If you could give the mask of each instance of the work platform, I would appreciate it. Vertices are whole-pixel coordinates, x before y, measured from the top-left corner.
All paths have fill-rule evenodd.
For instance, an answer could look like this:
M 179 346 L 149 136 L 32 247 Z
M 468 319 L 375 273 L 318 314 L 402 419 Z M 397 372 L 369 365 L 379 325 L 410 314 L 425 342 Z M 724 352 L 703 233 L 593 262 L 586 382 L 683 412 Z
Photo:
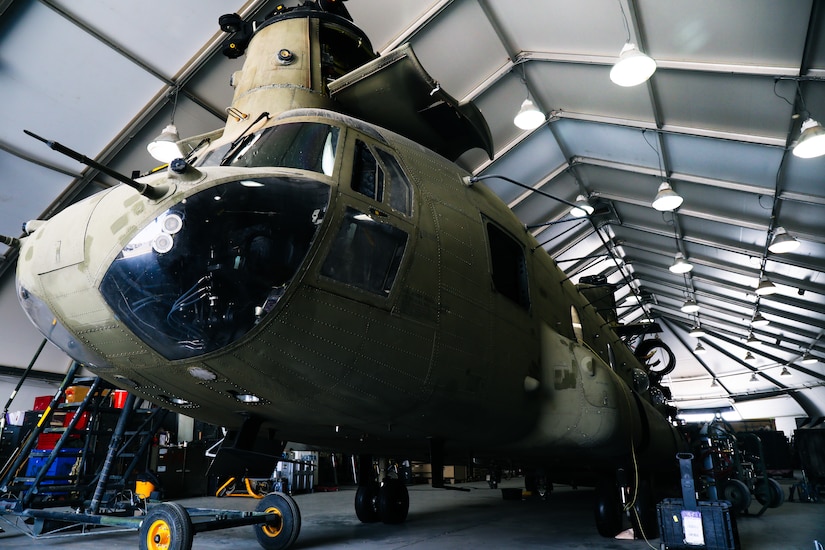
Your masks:
M 276 494 L 268 495 L 261 501 L 265 509 L 254 511 L 214 508 L 184 507 L 176 503 L 150 502 L 154 494 L 152 481 L 141 481 L 141 473 L 148 472 L 147 452 L 166 412 L 156 406 L 138 407 L 134 395 L 113 388 L 99 378 L 75 379 L 80 366 L 73 362 L 55 395 L 43 397 L 42 410 L 36 423 L 0 468 L 0 528 L 39 541 L 88 535 L 103 536 L 130 530 L 133 543 L 136 529 L 141 548 L 188 550 L 192 545 L 194 535 L 202 532 L 252 525 L 264 530 L 281 517 L 272 512 L 283 504 L 294 509 L 294 503 L 288 495 Z

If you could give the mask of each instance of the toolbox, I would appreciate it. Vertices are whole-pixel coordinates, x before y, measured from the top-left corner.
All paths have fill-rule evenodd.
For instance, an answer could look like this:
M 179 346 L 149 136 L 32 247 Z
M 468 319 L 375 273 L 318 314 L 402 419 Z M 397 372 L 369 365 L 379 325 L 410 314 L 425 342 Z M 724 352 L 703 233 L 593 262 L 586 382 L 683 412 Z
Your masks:
M 679 460 L 683 498 L 679 499 L 674 498 L 662 500 L 657 506 L 663 548 L 677 550 L 741 550 L 735 518 L 732 513 L 730 501 L 697 501 L 695 492 L 691 461 L 694 455 L 687 453 L 680 453 L 676 455 Z

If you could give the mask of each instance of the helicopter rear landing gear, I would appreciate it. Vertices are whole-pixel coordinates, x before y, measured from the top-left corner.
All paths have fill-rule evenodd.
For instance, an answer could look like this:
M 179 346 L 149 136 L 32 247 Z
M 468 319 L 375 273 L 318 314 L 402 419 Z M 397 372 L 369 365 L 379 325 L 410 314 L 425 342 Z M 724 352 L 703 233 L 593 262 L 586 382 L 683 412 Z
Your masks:
M 390 524 L 399 524 L 405 522 L 409 508 L 409 496 L 407 488 L 402 480 L 390 478 L 383 480 L 378 492 L 377 505 L 378 515 L 383 523 Z
M 658 518 L 652 485 L 648 479 L 638 479 L 638 485 L 628 484 L 624 470 L 619 468 L 615 477 L 611 476 L 604 477 L 596 487 L 596 494 L 595 517 L 597 529 L 601 536 L 609 538 L 614 537 L 624 529 L 624 516 L 628 514 L 635 538 L 649 539 L 658 537 Z
M 355 501 L 355 509 L 358 519 L 363 523 L 372 523 L 380 521 L 387 524 L 398 524 L 405 522 L 409 509 L 409 493 L 402 479 L 385 477 L 380 484 L 376 481 L 376 473 L 372 466 L 372 456 L 362 454 L 359 458 L 359 486 L 356 492 Z

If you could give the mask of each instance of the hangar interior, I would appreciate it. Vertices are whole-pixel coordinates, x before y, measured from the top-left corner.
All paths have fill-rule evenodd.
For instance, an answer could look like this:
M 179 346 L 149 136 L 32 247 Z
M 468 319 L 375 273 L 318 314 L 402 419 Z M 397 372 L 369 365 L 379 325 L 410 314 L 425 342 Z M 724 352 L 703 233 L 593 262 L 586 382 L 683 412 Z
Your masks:
M 380 54 L 409 42 L 426 70 L 454 98 L 477 105 L 492 131 L 494 158 L 477 149 L 465 153 L 457 162 L 475 176 L 501 175 L 522 185 L 491 177 L 484 182 L 506 203 L 573 281 L 603 281 L 614 285 L 619 324 L 654 322 L 675 356 L 676 367 L 664 380 L 673 393 L 669 402 L 685 414 L 723 412 L 732 420 L 770 419 L 789 436 L 797 426 L 825 418 L 825 235 L 825 156 L 802 158 L 793 152 L 803 133 L 825 132 L 811 121 L 825 120 L 825 7 L 815 0 L 772 1 L 548 0 L 347 0 L 346 7 Z M 114 179 L 53 152 L 23 133 L 25 129 L 59 142 L 125 175 L 156 166 L 145 146 L 171 122 L 183 136 L 199 135 L 224 125 L 232 95 L 228 78 L 243 62 L 222 56 L 218 16 L 234 11 L 246 19 L 272 11 L 280 2 L 199 0 L 102 3 L 89 0 L 0 0 L 0 96 L 6 114 L 0 132 L 0 234 L 19 238 L 24 221 L 50 218 L 65 206 L 115 184 Z M 19 308 L 14 277 L 18 247 L 0 243 L 0 398 L 5 399 L 43 340 Z M 35 378 L 16 396 L 21 404 L 52 390 L 71 360 L 49 344 L 34 362 Z M 626 87 L 611 82 L 610 71 L 627 42 L 656 60 L 656 72 L 642 84 Z M 543 114 L 537 128 L 520 129 L 513 118 L 527 99 Z M 664 182 L 684 200 L 673 210 L 659 211 L 651 205 Z M 583 199 L 594 209 L 590 222 L 572 215 L 569 204 Z M 774 240 L 793 240 L 799 245 L 787 252 L 772 247 Z M 670 269 L 679 257 L 693 265 L 687 272 Z M 685 311 L 686 302 L 698 304 L 698 311 Z
M 573 280 L 595 276 L 615 285 L 619 322 L 656 321 L 678 362 L 667 381 L 678 409 L 735 410 L 734 419 L 774 418 L 790 434 L 799 418 L 825 417 L 822 334 L 825 329 L 825 246 L 820 228 L 825 200 L 822 158 L 799 158 L 791 153 L 806 119 L 825 119 L 825 45 L 818 30 L 825 22 L 820 2 L 715 3 L 595 0 L 584 2 L 399 1 L 349 0 L 345 5 L 380 54 L 409 41 L 425 69 L 455 98 L 476 103 L 493 132 L 494 160 L 474 149 L 458 161 L 475 175 L 499 174 L 573 203 L 582 194 L 596 207 L 596 225 L 570 217 L 568 205 L 498 179 L 484 181 L 507 203 Z M 47 1 L 2 3 L 2 95 L 7 114 L 0 136 L 2 171 L 0 234 L 18 236 L 23 221 L 48 217 L 67 204 L 114 183 L 111 179 L 53 152 L 23 133 L 24 128 L 66 145 L 125 174 L 154 167 L 145 145 L 172 120 L 182 136 L 202 134 L 222 125 L 232 94 L 227 78 L 242 62 L 221 56 L 217 17 L 232 10 L 222 2 L 126 5 Z M 14 293 L 15 248 L 0 244 L 3 285 L 0 308 L 3 317 L 2 358 L 5 386 L 32 358 L 41 338 L 23 316 Z M 610 69 L 628 40 L 657 61 L 656 73 L 642 85 L 622 88 L 609 80 Z M 515 127 L 513 117 L 528 97 L 546 120 L 532 131 Z M 650 205 L 664 181 L 685 200 L 675 211 L 658 211 Z M 34 367 L 37 371 L 64 372 L 68 361 L 58 350 L 46 349 Z M 783 230 L 801 244 L 793 252 L 772 253 L 767 245 Z M 244 17 L 274 8 L 275 2 L 242 2 L 233 8 Z M 680 253 L 694 266 L 687 274 L 668 270 Z M 755 292 L 761 279 L 769 280 L 777 292 L 762 296 Z M 696 300 L 699 312 L 682 312 L 686 300 Z M 698 339 L 688 333 L 698 324 L 708 334 Z

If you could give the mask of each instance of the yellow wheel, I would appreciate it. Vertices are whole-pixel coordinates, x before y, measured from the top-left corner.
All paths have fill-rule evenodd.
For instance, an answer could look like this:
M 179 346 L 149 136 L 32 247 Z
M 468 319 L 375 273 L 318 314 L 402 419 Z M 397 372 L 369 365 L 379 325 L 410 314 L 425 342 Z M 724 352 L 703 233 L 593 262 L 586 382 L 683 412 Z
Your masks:
M 261 528 L 266 535 L 271 538 L 275 538 L 279 536 L 283 530 L 283 517 L 279 508 L 271 506 L 264 510 L 264 513 L 273 515 L 277 518 L 275 520 L 264 523 Z
M 294 500 L 288 495 L 278 492 L 274 492 L 266 495 L 258 504 L 255 512 L 264 513 L 270 516 L 268 521 L 254 526 L 256 537 L 261 547 L 267 550 L 282 550 L 291 547 L 297 539 L 301 525 L 301 519 L 300 512 Z
M 161 550 L 165 550 L 169 548 L 171 537 L 171 531 L 167 522 L 161 519 L 156 519 L 150 526 L 147 533 L 147 546 L 154 549 Z
M 163 503 L 151 509 L 141 524 L 139 532 L 139 545 L 141 550 L 190 550 L 193 542 L 193 531 L 190 517 L 184 508 L 176 503 Z

